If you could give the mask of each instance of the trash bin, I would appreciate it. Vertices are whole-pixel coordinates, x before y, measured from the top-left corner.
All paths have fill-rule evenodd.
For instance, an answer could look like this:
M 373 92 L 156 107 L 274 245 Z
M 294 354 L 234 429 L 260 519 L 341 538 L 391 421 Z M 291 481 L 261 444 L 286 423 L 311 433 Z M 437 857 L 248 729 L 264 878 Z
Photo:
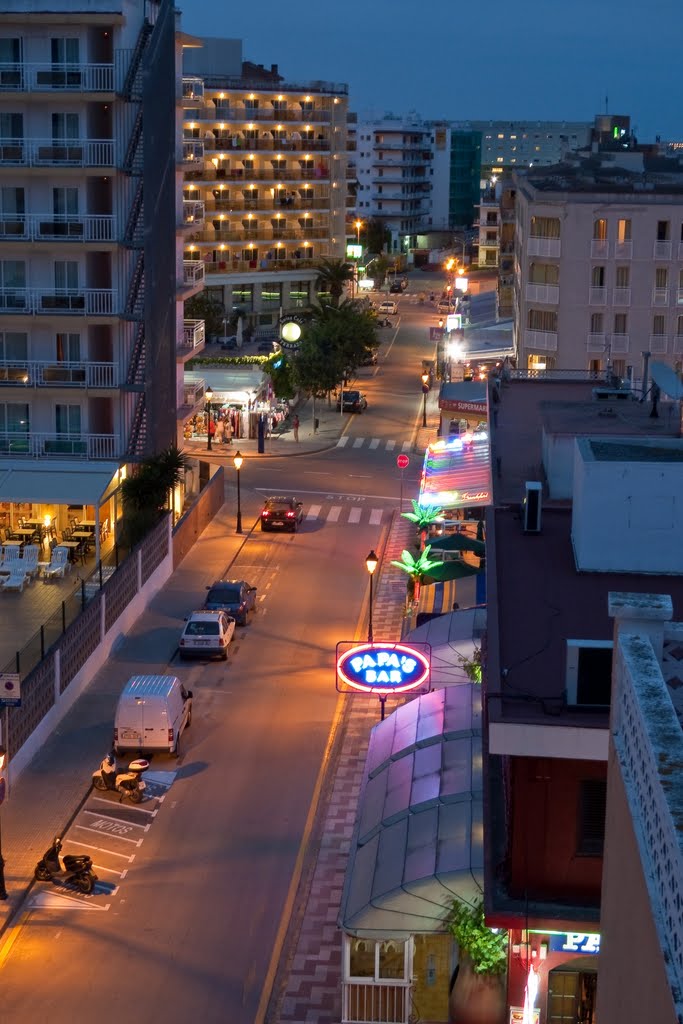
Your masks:
M 319 428 L 319 419 L 315 417 L 314 422 L 314 432 L 317 432 Z

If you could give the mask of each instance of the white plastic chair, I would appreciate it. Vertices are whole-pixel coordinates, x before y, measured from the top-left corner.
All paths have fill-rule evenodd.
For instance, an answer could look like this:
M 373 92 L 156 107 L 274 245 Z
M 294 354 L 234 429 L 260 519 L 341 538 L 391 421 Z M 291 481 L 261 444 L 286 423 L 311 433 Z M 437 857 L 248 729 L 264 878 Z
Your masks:
M 50 563 L 45 565 L 43 569 L 43 575 L 44 581 L 58 577 L 63 578 L 67 569 L 69 568 L 68 555 L 69 553 L 67 548 L 58 546 L 53 549 Z
M 8 567 L 19 562 L 20 558 L 20 547 L 13 545 L 11 546 L 5 546 L 3 552 L 3 566 Z
M 2 590 L 17 590 L 23 593 L 23 586 L 28 580 L 28 575 L 24 572 L 13 567 L 10 575 L 2 580 Z
M 37 576 L 39 571 L 38 565 L 39 547 L 35 545 L 25 547 L 20 563 L 19 564 L 23 572 L 32 577 Z

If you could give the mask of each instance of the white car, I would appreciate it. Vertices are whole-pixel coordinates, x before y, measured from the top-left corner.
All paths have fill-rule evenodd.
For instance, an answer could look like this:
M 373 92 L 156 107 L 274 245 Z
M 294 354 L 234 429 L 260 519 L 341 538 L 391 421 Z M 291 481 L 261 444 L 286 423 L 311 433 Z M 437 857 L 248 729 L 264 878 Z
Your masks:
M 395 315 L 398 311 L 398 307 L 396 302 L 392 300 L 385 300 L 380 303 L 378 310 L 379 314 L 384 314 Z
M 228 646 L 233 637 L 235 629 L 235 620 L 222 611 L 199 610 L 192 613 L 186 622 L 179 641 L 179 653 L 181 658 L 218 656 L 226 661 L 228 654 Z

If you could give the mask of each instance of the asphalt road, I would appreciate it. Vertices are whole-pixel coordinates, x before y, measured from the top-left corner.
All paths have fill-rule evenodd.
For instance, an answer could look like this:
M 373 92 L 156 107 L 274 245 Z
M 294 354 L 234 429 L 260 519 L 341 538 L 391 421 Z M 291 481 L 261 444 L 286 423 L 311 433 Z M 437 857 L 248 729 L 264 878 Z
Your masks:
M 400 479 L 395 457 L 410 440 L 421 406 L 421 359 L 433 357 L 434 344 L 428 341 L 429 311 L 402 302 L 399 329 L 385 329 L 379 365 L 360 371 L 370 408 L 351 420 L 342 445 L 319 455 L 254 463 L 241 481 L 245 529 L 256 521 L 264 493 L 295 493 L 305 502 L 306 520 L 297 536 L 251 531 L 229 574 L 258 586 L 258 610 L 249 626 L 239 630 L 228 663 L 159 664 L 160 636 L 142 634 L 125 642 L 117 654 L 118 676 L 160 670 L 178 674 L 195 695 L 192 726 L 185 736 L 180 759 L 155 757 L 150 775 L 150 803 L 138 809 L 119 804 L 111 794 L 90 796 L 64 840 L 64 851 L 90 852 L 100 879 L 95 895 L 87 898 L 46 887 L 33 889 L 26 918 L 0 970 L 2 1020 L 8 1024 L 31 1022 L 118 1024 L 127 1017 L 153 1024 L 194 1021 L 253 1024 L 337 707 L 333 666 L 336 641 L 354 638 L 367 587 L 366 553 L 379 545 L 397 501 Z M 414 459 L 405 475 L 405 497 L 415 495 L 419 467 Z

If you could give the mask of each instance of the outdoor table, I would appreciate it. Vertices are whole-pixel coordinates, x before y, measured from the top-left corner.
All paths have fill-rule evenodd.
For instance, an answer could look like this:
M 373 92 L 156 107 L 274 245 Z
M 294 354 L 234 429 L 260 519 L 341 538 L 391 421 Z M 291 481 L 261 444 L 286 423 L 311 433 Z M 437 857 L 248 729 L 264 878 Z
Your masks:
M 94 531 L 97 525 L 96 521 L 83 520 L 78 523 L 78 528 L 86 528 Z
M 24 522 L 25 526 L 30 527 L 39 528 L 45 526 L 44 519 L 26 519 Z
M 23 546 L 25 542 L 22 540 L 10 539 L 12 540 L 6 540 L 2 546 L 6 547 Z
M 36 532 L 34 528 L 30 527 L 19 527 L 21 528 L 16 528 L 13 532 L 23 537 L 32 537 Z
M 69 540 L 67 541 L 62 541 L 59 546 L 67 548 L 69 552 L 69 559 L 71 562 L 75 561 L 76 550 L 82 545 L 80 540 L 75 541 Z
M 92 532 L 79 530 L 75 531 L 70 536 L 79 540 L 92 540 Z

